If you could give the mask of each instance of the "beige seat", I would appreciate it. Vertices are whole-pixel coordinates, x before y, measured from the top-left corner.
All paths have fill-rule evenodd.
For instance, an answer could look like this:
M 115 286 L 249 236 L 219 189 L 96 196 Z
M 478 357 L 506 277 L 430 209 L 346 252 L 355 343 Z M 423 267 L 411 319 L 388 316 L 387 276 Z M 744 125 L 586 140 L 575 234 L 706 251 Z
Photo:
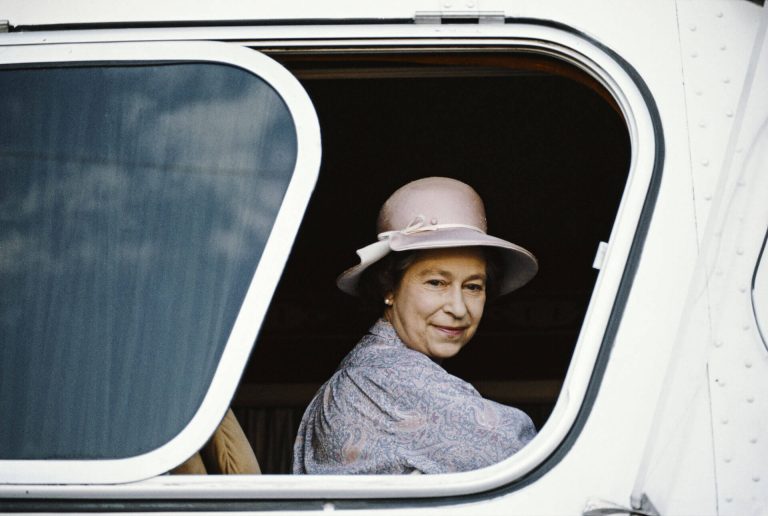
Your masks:
M 211 438 L 200 450 L 182 464 L 171 470 L 170 474 L 261 474 L 260 467 L 246 436 L 231 409 L 228 409 L 226 414 Z

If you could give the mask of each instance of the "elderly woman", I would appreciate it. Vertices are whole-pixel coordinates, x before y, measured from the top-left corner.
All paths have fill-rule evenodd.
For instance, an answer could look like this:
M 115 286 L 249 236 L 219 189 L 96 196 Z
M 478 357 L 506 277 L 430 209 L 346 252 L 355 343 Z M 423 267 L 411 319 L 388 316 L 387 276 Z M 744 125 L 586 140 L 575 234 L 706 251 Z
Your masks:
M 336 372 L 319 390 L 304 414 L 294 447 L 293 473 L 326 474 L 440 473 L 464 471 L 491 465 L 517 452 L 536 434 L 530 418 L 520 410 L 485 399 L 469 384 L 448 373 L 440 365 L 441 360 L 455 355 L 471 340 L 480 322 L 487 297 L 508 293 L 529 281 L 537 272 L 537 262 L 531 253 L 512 243 L 487 235 L 483 202 L 471 187 L 453 179 L 433 177 L 411 182 L 395 192 L 382 207 L 378 219 L 379 241 L 357 251 L 362 263 L 344 272 L 336 281 L 340 289 L 352 295 L 374 294 L 383 306 L 383 315 L 342 362 Z

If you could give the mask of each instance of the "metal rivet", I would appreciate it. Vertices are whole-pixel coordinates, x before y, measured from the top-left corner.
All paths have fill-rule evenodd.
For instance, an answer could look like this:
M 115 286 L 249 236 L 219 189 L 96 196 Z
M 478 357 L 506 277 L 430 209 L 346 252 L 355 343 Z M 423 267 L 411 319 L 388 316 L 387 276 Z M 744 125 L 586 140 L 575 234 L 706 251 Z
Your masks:
M 714 342 L 714 346 L 719 348 L 720 347 L 723 345 L 723 341 L 721 340 L 717 340 Z
M 752 481 L 754 482 L 758 482 L 760 481 L 760 477 L 757 475 L 756 475 L 752 477 Z
M 430 224 L 432 225 L 436 225 L 438 223 L 438 219 L 437 218 L 433 218 L 430 220 Z
M 703 91 L 702 90 L 698 90 L 695 92 L 697 96 L 701 96 L 703 95 Z
M 450 8 L 452 6 L 451 2 L 444 2 L 443 6 L 446 8 Z
M 748 369 L 752 367 L 752 363 L 749 361 L 748 361 L 744 364 L 747 369 Z
M 726 117 L 731 118 L 732 118 L 734 114 L 731 110 L 727 110 L 729 111 L 726 111 Z
M 743 152 L 743 148 L 737 148 L 735 152 L 740 154 L 741 153 Z
M 723 17 L 723 11 L 722 13 L 721 11 L 716 14 L 716 17 L 721 18 Z
M 742 328 L 745 331 L 749 331 L 750 329 L 750 325 L 748 324 L 744 324 Z
M 474 8 L 475 5 L 474 2 L 470 2 L 472 1 L 468 2 L 466 3 L 468 4 L 466 4 L 468 8 Z
M 725 51 L 727 48 L 728 47 L 724 44 L 720 46 L 720 50 L 723 51 Z
M 738 187 L 742 187 L 746 186 L 746 182 L 742 179 L 741 179 L 737 181 L 737 185 Z M 738 149 L 737 152 L 740 152 Z
M 721 418 L 721 424 L 726 425 L 728 424 L 729 420 L 727 418 L 723 418 L 722 420 Z M 729 459 L 726 459 L 726 461 L 729 461 Z
M 739 288 L 739 292 L 744 293 L 746 292 L 746 286 L 742 285 Z
M 707 167 L 709 165 L 709 161 L 708 159 L 704 159 L 701 161 L 701 165 L 705 167 Z
M 755 399 L 753 396 L 748 396 L 746 399 L 747 402 L 749 403 L 753 403 Z
M 753 444 L 757 443 L 757 437 L 753 437 L 752 438 L 751 437 L 749 441 L 752 445 Z
M 335 506 L 334 504 L 330 502 L 327 502 L 323 504 L 323 511 L 326 512 L 330 512 L 335 511 Z
M 700 128 L 705 128 L 707 124 L 706 123 L 706 122 L 702 120 L 701 122 L 700 120 L 698 124 Z
M 743 248 L 737 248 L 736 253 L 738 255 L 743 255 L 744 253 L 744 252 Z
M 727 77 L 723 79 L 723 83 L 728 84 L 730 83 L 730 78 Z
M 693 32 L 694 30 L 695 32 L 697 28 L 695 24 L 691 24 L 690 26 L 689 24 L 689 30 Z
M 724 380 L 716 380 L 720 387 L 724 387 L 726 383 Z
M 730 463 L 732 460 L 732 458 L 730 457 L 725 457 L 724 460 L 725 463 Z
M 725 500 L 727 503 L 731 503 L 733 500 L 733 498 L 731 497 L 726 497 Z
M 712 196 L 708 194 L 704 198 L 705 201 L 711 201 L 712 197 Z

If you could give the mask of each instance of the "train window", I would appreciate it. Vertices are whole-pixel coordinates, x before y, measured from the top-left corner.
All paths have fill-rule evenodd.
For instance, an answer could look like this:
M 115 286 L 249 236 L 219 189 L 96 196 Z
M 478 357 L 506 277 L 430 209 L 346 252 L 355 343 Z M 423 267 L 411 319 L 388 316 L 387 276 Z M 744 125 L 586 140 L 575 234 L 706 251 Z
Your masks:
M 70 63 L 49 64 L 66 54 L 66 49 L 33 49 L 0 70 L 0 101 L 5 121 L 0 128 L 0 218 L 0 276 L 2 280 L 0 326 L 0 419 L 9 423 L 0 426 L 0 460 L 15 482 L 34 481 L 39 477 L 69 481 L 111 481 L 142 478 L 171 468 L 197 449 L 221 417 L 237 381 L 237 373 L 220 370 L 228 360 L 242 365 L 255 336 L 260 305 L 267 305 L 271 289 L 256 291 L 254 276 L 262 269 L 261 286 L 275 283 L 289 246 L 268 247 L 271 233 L 292 235 L 313 183 L 318 159 L 299 156 L 298 145 L 316 149 L 309 113 L 301 135 L 294 121 L 295 99 L 290 107 L 269 69 L 273 61 L 241 48 L 246 62 L 228 63 L 218 47 L 171 45 L 117 46 L 104 46 L 70 49 Z M 267 79 L 244 67 L 265 64 Z M 287 73 L 289 89 L 304 94 Z M 182 59 L 186 50 L 196 61 Z

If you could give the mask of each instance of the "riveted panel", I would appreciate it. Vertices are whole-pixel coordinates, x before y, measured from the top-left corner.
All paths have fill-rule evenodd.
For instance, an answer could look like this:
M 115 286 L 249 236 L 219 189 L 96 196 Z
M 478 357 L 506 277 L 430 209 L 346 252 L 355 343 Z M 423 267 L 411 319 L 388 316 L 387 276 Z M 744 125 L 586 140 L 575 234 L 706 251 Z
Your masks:
M 694 187 L 698 237 L 701 242 L 715 191 L 718 175 L 722 168 L 729 134 L 732 128 L 746 69 L 759 20 L 754 14 L 754 6 L 728 2 L 703 2 L 681 1 L 678 5 L 678 17 L 681 45 L 681 62 L 684 73 L 687 121 L 689 130 L 691 170 Z

